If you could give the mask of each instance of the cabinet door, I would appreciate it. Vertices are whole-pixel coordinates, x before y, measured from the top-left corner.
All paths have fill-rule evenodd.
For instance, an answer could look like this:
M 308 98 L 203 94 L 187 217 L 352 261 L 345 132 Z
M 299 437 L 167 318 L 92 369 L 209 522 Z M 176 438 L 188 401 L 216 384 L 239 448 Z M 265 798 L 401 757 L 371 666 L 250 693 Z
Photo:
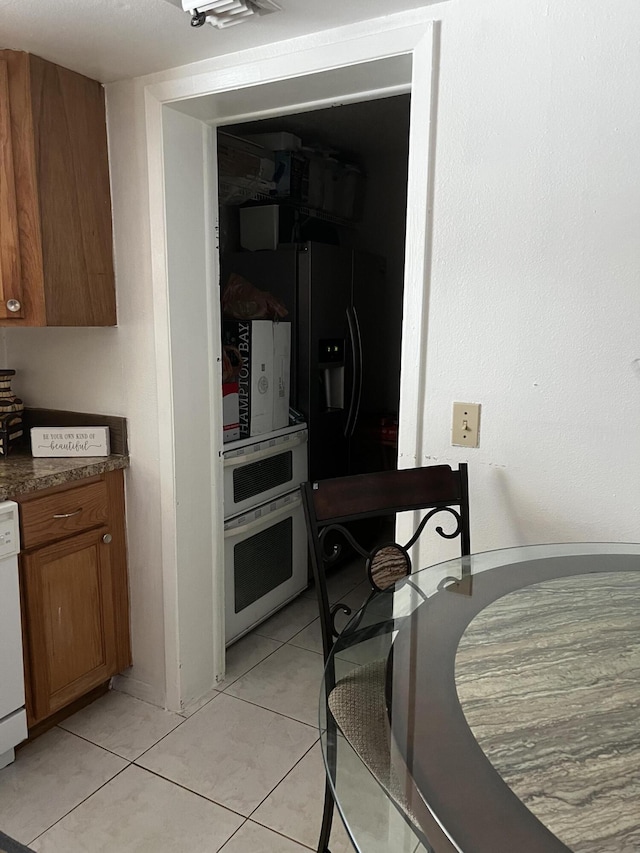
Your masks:
M 96 81 L 31 55 L 29 59 L 36 167 L 37 173 L 47 326 L 87 326 L 116 325 L 116 314 L 111 207 L 104 95 L 104 88 Z
M 112 567 L 110 545 L 103 540 L 109 529 L 103 527 L 21 555 L 21 565 L 26 611 L 25 615 L 31 689 L 30 725 L 46 717 L 107 680 L 115 673 L 116 657 Z
M 22 292 L 19 237 L 11 123 L 7 61 L 0 59 L 0 318 L 22 317 Z

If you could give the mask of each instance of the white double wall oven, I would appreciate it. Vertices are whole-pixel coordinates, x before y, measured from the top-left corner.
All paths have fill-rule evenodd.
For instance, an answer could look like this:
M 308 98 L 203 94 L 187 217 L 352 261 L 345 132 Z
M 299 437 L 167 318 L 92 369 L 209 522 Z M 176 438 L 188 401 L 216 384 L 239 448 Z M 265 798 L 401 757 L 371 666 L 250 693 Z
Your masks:
M 307 480 L 307 449 L 308 431 L 304 423 L 264 435 L 229 443 L 223 452 L 224 490 L 225 638 L 227 645 L 238 639 L 304 590 L 308 579 L 308 567 L 306 530 L 299 485 Z

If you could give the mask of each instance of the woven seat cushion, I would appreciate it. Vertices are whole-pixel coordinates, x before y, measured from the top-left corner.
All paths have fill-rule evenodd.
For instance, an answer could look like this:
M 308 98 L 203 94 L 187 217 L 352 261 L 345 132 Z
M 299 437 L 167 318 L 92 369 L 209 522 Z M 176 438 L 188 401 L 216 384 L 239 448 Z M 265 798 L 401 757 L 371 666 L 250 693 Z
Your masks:
M 404 793 L 391 763 L 390 746 L 390 729 L 385 701 L 385 683 L 386 659 L 380 659 L 359 667 L 338 682 L 329 697 L 328 705 L 339 729 L 368 769 L 402 809 L 413 823 L 418 825 L 408 806 Z

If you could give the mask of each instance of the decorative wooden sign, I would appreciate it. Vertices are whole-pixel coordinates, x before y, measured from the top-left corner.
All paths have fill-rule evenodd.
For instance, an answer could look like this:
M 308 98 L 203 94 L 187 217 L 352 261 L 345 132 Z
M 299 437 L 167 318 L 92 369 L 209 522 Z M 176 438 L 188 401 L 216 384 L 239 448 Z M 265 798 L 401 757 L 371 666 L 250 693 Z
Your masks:
M 32 454 L 35 457 L 81 457 L 108 456 L 110 452 L 109 428 L 93 426 L 86 427 L 66 426 L 64 427 L 34 427 L 30 429 Z

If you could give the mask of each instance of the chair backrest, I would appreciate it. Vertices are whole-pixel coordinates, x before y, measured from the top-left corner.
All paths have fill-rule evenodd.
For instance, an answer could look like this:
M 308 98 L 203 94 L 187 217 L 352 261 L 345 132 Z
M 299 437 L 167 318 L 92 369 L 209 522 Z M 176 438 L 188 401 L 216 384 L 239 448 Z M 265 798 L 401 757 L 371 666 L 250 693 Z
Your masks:
M 350 613 L 349 608 L 339 603 L 330 605 L 326 581 L 326 569 L 336 561 L 341 545 L 335 543 L 341 539 L 363 558 L 372 589 L 383 590 L 412 571 L 408 552 L 433 517 L 449 515 L 455 524 L 438 524 L 435 529 L 440 536 L 449 539 L 460 538 L 461 555 L 470 555 L 470 542 L 467 464 L 461 463 L 456 471 L 447 465 L 439 465 L 336 478 L 303 484 L 302 491 L 312 566 L 320 611 L 324 656 L 326 662 L 338 632 L 335 626 L 336 612 Z M 413 510 L 428 510 L 407 543 L 383 542 L 361 544 L 349 527 L 349 523 L 365 519 L 382 517 Z

